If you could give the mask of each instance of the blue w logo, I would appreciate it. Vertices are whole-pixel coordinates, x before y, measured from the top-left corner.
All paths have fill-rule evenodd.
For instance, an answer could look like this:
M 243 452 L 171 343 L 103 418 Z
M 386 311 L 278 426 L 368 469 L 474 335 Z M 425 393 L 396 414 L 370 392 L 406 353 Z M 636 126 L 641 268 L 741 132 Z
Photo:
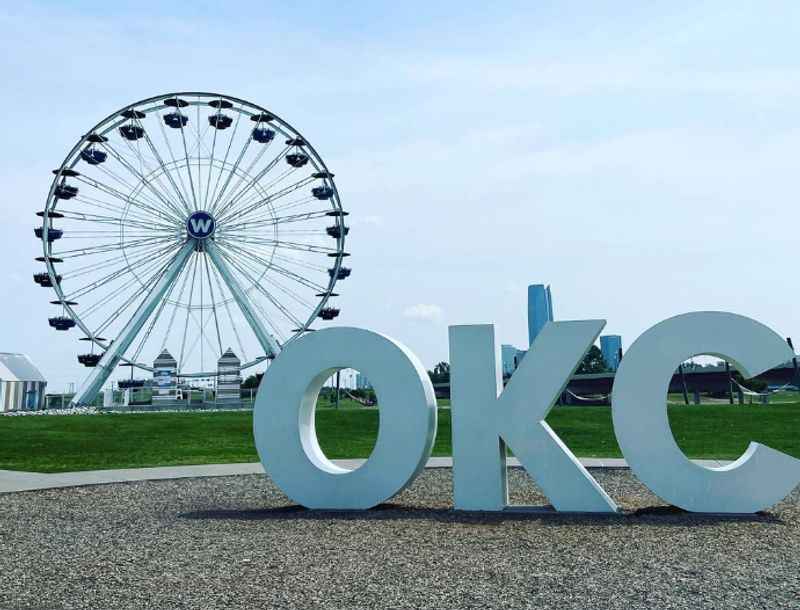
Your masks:
M 212 235 L 215 229 L 215 220 L 208 212 L 202 211 L 196 211 L 188 218 L 186 228 L 190 237 L 200 240 L 205 239 Z
M 211 229 L 213 225 L 213 219 L 209 218 L 191 218 L 190 221 L 192 232 L 197 235 L 207 234 Z

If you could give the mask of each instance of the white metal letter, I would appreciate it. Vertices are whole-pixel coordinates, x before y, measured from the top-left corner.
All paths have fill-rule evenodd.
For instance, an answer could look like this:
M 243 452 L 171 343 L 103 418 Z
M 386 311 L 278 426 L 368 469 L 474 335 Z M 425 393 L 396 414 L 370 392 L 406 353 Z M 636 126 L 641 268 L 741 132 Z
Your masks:
M 449 330 L 451 369 L 451 407 L 452 411 L 454 502 L 456 508 L 464 510 L 502 510 L 508 506 L 506 476 L 506 442 L 557 510 L 580 512 L 616 512 L 616 505 L 544 420 L 588 349 L 606 324 L 603 320 L 548 323 L 539 334 L 504 390 L 496 356 L 493 325 L 451 326 Z
M 638 478 L 665 501 L 689 511 L 725 513 L 751 513 L 768 507 L 785 498 L 800 481 L 800 460 L 752 441 L 744 454 L 732 464 L 719 468 L 707 468 L 691 462 L 677 445 L 670 429 L 666 404 L 666 397 L 670 380 L 677 366 L 686 359 L 701 354 L 715 355 L 729 360 L 747 379 L 792 359 L 793 353 L 780 336 L 759 322 L 742 316 L 723 312 L 694 312 L 670 318 L 652 327 L 634 342 L 619 367 L 613 389 L 613 423 L 618 442 L 629 465 Z
M 367 330 L 343 327 L 320 330 L 287 344 L 265 373 L 256 398 L 254 413 L 254 434 L 256 447 L 265 470 L 289 497 L 306 507 L 320 509 L 366 509 L 385 501 L 406 487 L 424 467 L 431 453 L 436 432 L 437 412 L 433 387 L 423 365 L 407 348 L 387 337 Z M 365 464 L 352 471 L 337 466 L 324 455 L 318 443 L 315 427 L 315 406 L 320 389 L 332 373 L 343 368 L 355 368 L 368 377 L 378 396 L 380 425 L 375 447 Z

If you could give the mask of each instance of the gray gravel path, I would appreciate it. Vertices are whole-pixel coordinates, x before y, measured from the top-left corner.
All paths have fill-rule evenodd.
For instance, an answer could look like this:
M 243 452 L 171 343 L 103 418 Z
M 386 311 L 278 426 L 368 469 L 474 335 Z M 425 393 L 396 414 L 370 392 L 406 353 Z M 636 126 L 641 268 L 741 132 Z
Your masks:
M 664 506 L 625 470 L 600 470 L 593 473 L 627 513 L 612 517 L 516 514 L 488 515 L 451 512 L 450 470 L 426 470 L 413 485 L 390 504 L 365 513 L 316 513 L 295 507 L 262 475 L 143 482 L 8 494 L 0 496 L 0 608 L 66 609 L 333 608 L 800 608 L 800 492 L 771 511 L 748 519 L 692 516 Z M 521 470 L 511 473 L 513 502 L 543 505 L 544 499 Z

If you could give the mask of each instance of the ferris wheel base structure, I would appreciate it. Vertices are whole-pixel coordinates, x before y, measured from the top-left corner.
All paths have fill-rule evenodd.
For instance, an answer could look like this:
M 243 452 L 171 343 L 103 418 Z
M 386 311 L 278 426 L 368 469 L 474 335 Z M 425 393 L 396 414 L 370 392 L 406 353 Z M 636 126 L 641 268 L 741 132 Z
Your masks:
M 158 305 L 165 296 L 193 252 L 201 248 L 206 252 L 217 269 L 233 295 L 239 307 L 267 356 L 277 356 L 280 351 L 280 346 L 260 321 L 247 294 L 237 282 L 223 256 L 209 235 L 193 237 L 190 227 L 186 243 L 166 268 L 158 281 L 137 310 L 119 336 L 105 353 L 70 403 L 70 407 L 88 406 L 92 405 L 101 389 Z M 186 224 L 191 227 L 191 216 Z

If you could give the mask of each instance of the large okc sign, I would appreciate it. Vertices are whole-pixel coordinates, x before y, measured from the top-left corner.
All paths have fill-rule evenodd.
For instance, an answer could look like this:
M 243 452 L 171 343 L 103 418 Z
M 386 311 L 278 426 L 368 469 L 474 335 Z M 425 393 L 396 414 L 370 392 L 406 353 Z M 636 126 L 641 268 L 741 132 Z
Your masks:
M 430 455 L 436 433 L 437 411 L 433 388 L 422 364 L 408 349 L 392 339 L 370 331 L 353 328 L 334 328 L 310 334 L 288 345 L 265 372 L 257 397 L 254 416 L 254 439 L 265 470 L 291 499 L 308 507 L 322 509 L 366 509 L 383 502 L 410 484 L 423 468 Z M 551 322 L 541 332 L 504 389 L 498 365 L 493 325 L 452 326 L 449 330 L 450 350 L 454 504 L 460 510 L 498 511 L 508 507 L 506 448 L 510 448 L 558 511 L 610 513 L 618 510 L 616 504 L 544 420 L 582 359 L 605 325 L 603 320 Z M 612 403 L 614 431 L 629 466 L 641 481 L 665 501 L 692 512 L 751 513 L 778 503 L 800 482 L 800 460 L 754 442 L 738 460 L 722 468 L 707 468 L 691 462 L 680 450 L 670 430 L 665 399 L 670 379 L 679 363 L 695 355 L 712 354 L 729 360 L 747 378 L 791 360 L 793 353 L 777 333 L 752 319 L 724 312 L 698 312 L 667 319 L 648 330 L 630 347 L 615 376 Z M 380 400 L 380 427 L 374 450 L 363 466 L 351 471 L 337 466 L 324 455 L 317 440 L 314 421 L 316 399 L 323 384 L 337 369 L 356 368 L 370 379 Z

